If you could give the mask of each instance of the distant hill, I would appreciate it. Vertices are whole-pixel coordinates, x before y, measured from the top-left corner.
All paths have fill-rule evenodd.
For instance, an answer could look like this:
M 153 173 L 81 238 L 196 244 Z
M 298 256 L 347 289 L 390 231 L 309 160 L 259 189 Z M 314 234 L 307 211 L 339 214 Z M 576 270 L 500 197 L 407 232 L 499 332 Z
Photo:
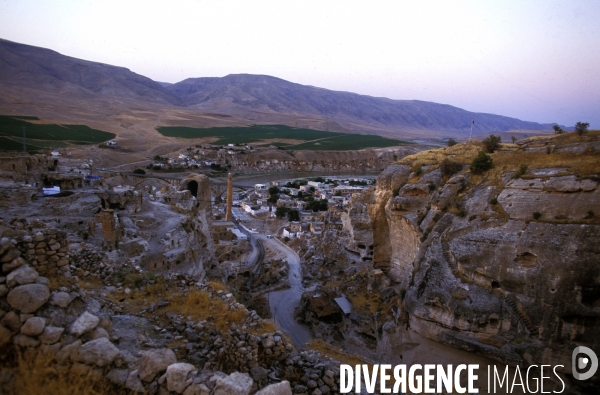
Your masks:
M 124 68 L 68 57 L 51 50 L 0 40 L 0 87 L 5 95 L 0 101 L 0 110 L 11 104 L 27 103 L 28 108 L 51 106 L 65 108 L 65 113 L 75 114 L 79 111 L 109 119 L 129 111 L 146 111 L 144 116 L 150 118 L 159 111 L 156 122 L 166 121 L 170 126 L 180 121 L 187 125 L 194 124 L 196 117 L 204 117 L 202 127 L 213 121 L 217 127 L 227 118 L 228 124 L 276 123 L 326 130 L 378 134 L 397 137 L 411 137 L 468 136 L 474 119 L 473 135 L 513 130 L 538 131 L 551 130 L 552 124 L 541 124 L 498 115 L 471 112 L 449 105 L 413 100 L 395 100 L 330 90 L 302 85 L 265 75 L 236 74 L 218 78 L 192 78 L 173 84 L 157 82 Z

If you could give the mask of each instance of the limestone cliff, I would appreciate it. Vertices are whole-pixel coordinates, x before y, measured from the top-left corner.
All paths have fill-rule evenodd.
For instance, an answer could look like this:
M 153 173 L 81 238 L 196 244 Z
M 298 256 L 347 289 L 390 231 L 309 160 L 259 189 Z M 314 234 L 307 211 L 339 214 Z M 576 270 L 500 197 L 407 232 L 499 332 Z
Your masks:
M 384 271 L 395 285 L 402 310 L 397 328 L 409 326 L 420 334 L 440 342 L 513 364 L 563 364 L 567 375 L 571 373 L 571 353 L 577 345 L 587 346 L 600 355 L 600 256 L 600 176 L 599 133 L 592 133 L 580 140 L 574 135 L 530 139 L 506 146 L 491 156 L 496 166 L 482 174 L 473 174 L 468 166 L 482 147 L 474 142 L 413 155 L 389 167 L 380 175 L 369 210 L 373 232 L 374 248 L 373 267 Z M 385 328 L 378 351 L 390 354 L 394 340 L 387 333 L 396 333 L 398 343 L 401 331 Z

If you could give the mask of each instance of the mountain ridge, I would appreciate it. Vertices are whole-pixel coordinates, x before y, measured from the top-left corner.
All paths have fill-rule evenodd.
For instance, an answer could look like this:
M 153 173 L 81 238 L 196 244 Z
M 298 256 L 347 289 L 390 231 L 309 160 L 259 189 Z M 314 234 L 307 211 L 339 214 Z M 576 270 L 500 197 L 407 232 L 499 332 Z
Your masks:
M 210 77 L 188 78 L 173 84 L 158 82 L 123 67 L 69 57 L 47 48 L 41 48 L 0 39 L 0 88 L 8 94 L 0 103 L 0 110 L 8 104 L 28 102 L 31 108 L 48 106 L 67 107 L 69 112 L 77 112 L 89 105 L 88 112 L 101 112 L 102 117 L 113 118 L 117 115 L 138 110 L 156 112 L 156 122 L 177 123 L 178 118 L 183 123 L 194 123 L 196 117 L 203 117 L 204 124 L 212 122 L 205 114 L 219 114 L 231 116 L 231 122 L 241 124 L 264 123 L 283 123 L 287 125 L 348 132 L 379 134 L 401 138 L 407 135 L 427 137 L 451 136 L 464 137 L 469 134 L 474 119 L 473 134 L 477 134 L 515 130 L 550 131 L 553 124 L 542 124 L 494 114 L 471 112 L 451 105 L 417 100 L 398 100 L 304 85 L 267 75 L 231 74 L 224 77 Z

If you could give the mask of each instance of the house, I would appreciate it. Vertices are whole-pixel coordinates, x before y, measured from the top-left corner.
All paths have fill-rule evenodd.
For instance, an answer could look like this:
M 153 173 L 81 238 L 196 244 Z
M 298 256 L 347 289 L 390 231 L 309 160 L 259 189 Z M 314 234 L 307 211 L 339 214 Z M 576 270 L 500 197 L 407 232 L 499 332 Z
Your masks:
M 268 186 L 265 184 L 255 184 L 254 187 L 255 191 L 264 191 L 268 190 Z
M 305 210 L 300 212 L 300 221 L 305 222 L 309 222 L 313 220 L 313 213 L 314 212 Z
M 110 141 L 105 144 L 110 147 L 117 146 L 117 143 L 114 141 Z
M 310 225 L 310 229 L 311 233 L 318 235 L 322 234 L 324 223 L 322 222 L 311 222 Z

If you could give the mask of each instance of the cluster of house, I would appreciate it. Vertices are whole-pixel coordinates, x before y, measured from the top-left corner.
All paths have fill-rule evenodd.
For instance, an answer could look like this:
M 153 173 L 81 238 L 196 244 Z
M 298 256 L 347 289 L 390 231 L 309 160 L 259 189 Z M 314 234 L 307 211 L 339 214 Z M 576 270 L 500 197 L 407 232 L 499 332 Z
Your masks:
M 188 147 L 187 153 L 182 153 L 173 158 L 169 157 L 156 157 L 152 165 L 154 169 L 164 169 L 170 167 L 199 168 L 204 166 L 209 167 L 215 165 L 224 166 L 226 163 L 219 159 L 227 158 L 228 155 L 235 155 L 242 151 L 251 151 L 254 147 L 247 145 L 240 146 L 233 144 L 229 144 L 226 146 L 216 146 L 208 144 L 195 147 Z
M 343 210 L 353 196 L 362 192 L 364 188 L 370 184 L 373 180 L 360 180 L 366 186 L 350 186 L 350 181 L 346 180 L 337 185 L 330 183 L 311 181 L 297 188 L 287 187 L 285 181 L 272 182 L 268 184 L 255 184 L 253 189 L 244 193 L 234 194 L 233 205 L 240 207 L 246 212 L 253 215 L 266 213 L 274 217 L 277 207 L 284 207 L 290 210 L 297 210 L 299 214 L 299 220 L 290 222 L 283 230 L 282 237 L 294 238 L 307 234 L 321 235 L 323 231 L 330 229 L 341 230 L 343 226 L 341 216 Z M 314 201 L 327 200 L 326 210 L 314 211 L 308 209 L 308 202 L 303 199 L 311 195 Z M 273 186 L 279 187 L 280 193 L 275 205 L 269 202 L 269 188 Z

